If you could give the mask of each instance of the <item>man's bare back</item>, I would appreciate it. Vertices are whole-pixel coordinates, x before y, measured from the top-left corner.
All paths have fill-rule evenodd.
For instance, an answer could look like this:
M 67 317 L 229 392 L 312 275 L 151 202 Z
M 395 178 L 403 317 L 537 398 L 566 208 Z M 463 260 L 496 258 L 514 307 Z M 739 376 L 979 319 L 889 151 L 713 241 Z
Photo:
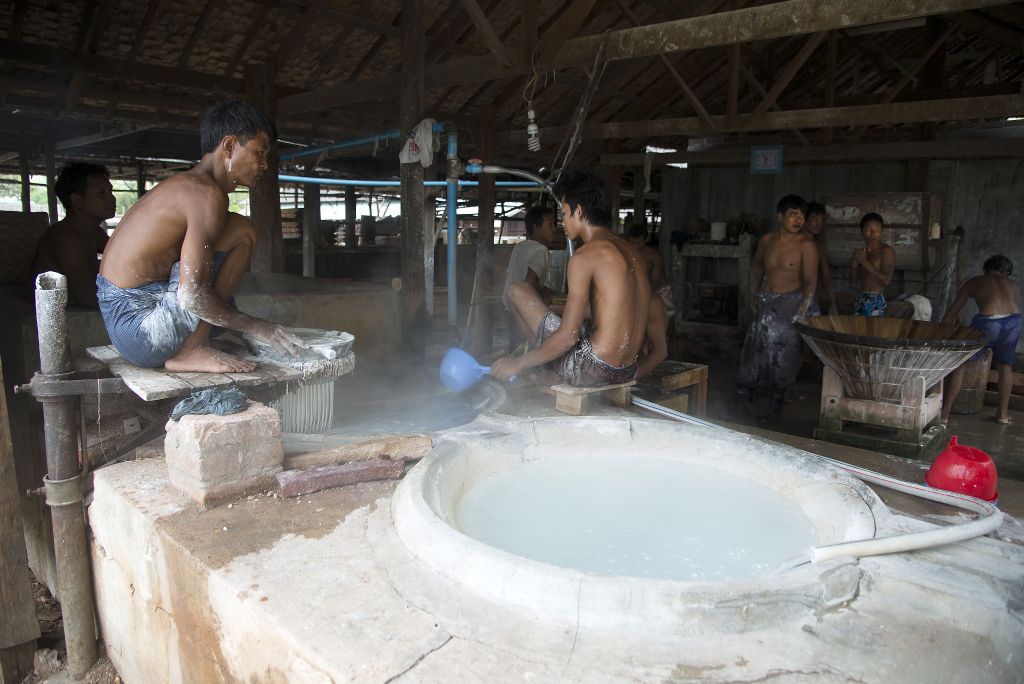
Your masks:
M 594 325 L 591 337 L 595 351 L 601 359 L 610 365 L 625 365 L 636 359 L 644 338 L 651 291 L 644 258 L 627 241 L 616 235 L 610 233 L 607 238 L 592 240 L 578 249 L 573 259 L 580 258 L 578 266 L 584 267 L 593 274 L 590 284 L 590 304 Z
M 968 298 L 973 298 L 977 305 L 979 314 L 987 316 L 1002 316 L 1020 313 L 1019 301 L 1020 297 L 1020 290 L 1018 284 L 1007 275 L 996 272 L 987 272 L 982 275 L 974 277 L 967 281 L 958 293 L 956 298 L 950 307 L 946 317 L 952 322 L 952 317 L 957 316 Z
M 99 273 L 121 288 L 137 287 L 149 282 L 168 279 L 173 263 L 180 261 L 183 244 L 188 225 L 185 208 L 199 204 L 211 206 L 215 222 L 218 217 L 219 222 L 214 231 L 219 233 L 228 217 L 227 198 L 210 178 L 205 178 L 193 170 L 172 177 L 160 183 L 136 202 L 123 218 L 107 246 Z M 208 259 L 212 265 L 213 255 Z

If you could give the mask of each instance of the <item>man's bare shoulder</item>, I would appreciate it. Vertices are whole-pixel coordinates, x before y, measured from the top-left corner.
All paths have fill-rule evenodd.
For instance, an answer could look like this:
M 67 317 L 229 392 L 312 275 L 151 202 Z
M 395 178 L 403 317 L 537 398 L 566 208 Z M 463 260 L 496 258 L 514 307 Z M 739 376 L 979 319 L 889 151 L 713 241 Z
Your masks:
M 188 196 L 194 200 L 203 201 L 222 199 L 225 205 L 227 204 L 227 197 L 221 188 L 209 177 L 192 171 L 187 171 L 171 177 L 163 181 L 150 191 L 155 196 Z

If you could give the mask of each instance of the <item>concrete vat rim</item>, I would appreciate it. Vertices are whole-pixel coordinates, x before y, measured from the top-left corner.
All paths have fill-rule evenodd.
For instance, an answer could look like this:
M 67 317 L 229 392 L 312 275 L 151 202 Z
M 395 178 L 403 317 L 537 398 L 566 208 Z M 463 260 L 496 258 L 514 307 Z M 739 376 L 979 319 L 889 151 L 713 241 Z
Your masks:
M 524 463 L 546 457 L 542 452 L 558 447 L 558 432 L 570 432 L 573 447 L 593 454 L 598 445 L 645 444 L 643 435 L 721 440 L 716 431 L 659 420 L 587 417 L 583 418 L 485 419 L 469 424 L 464 431 L 443 436 L 400 484 L 392 499 L 392 515 L 397 534 L 410 552 L 434 571 L 482 599 L 535 619 L 602 630 L 641 632 L 655 629 L 668 634 L 735 633 L 761 628 L 806 614 L 808 607 L 829 605 L 837 596 L 855 595 L 860 577 L 859 565 L 852 558 L 801 567 L 780 575 L 737 581 L 703 582 L 604 576 L 552 565 L 493 548 L 460 532 L 446 517 L 452 492 L 465 491 L 484 470 L 474 470 L 473 462 L 495 466 L 504 450 L 519 450 L 505 462 Z M 880 518 L 889 515 L 883 504 L 865 484 L 796 450 L 778 444 L 768 448 L 781 452 L 772 464 L 784 480 L 804 472 L 796 501 L 810 517 L 845 512 L 846 520 L 816 521 L 816 543 L 858 540 L 874 536 Z M 734 448 L 745 441 L 744 467 L 764 456 L 766 441 L 744 435 L 727 445 Z

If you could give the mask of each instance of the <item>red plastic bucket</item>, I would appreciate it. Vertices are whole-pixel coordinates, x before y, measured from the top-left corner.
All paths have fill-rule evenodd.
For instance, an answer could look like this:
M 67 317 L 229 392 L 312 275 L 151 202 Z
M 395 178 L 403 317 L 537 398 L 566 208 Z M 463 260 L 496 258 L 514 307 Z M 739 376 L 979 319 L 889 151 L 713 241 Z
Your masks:
M 974 447 L 958 445 L 957 436 L 953 435 L 947 448 L 935 459 L 925 477 L 926 484 L 933 487 L 969 495 L 992 503 L 998 499 L 998 478 L 995 466 L 988 454 Z

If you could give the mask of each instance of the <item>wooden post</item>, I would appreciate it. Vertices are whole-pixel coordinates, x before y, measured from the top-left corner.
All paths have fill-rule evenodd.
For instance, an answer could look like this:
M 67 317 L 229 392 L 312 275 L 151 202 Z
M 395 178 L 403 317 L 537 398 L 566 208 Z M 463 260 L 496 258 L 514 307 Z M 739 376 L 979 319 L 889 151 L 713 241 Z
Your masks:
M 357 206 L 356 189 L 351 186 L 347 186 L 345 192 L 345 207 L 346 215 L 345 224 L 345 247 L 356 247 L 356 222 Z
M 19 153 L 19 161 L 21 177 L 21 191 L 22 211 L 28 214 L 31 210 L 31 176 L 29 166 L 28 155 L 25 152 Z
M 407 355 L 419 357 L 425 353 L 426 332 L 429 326 L 426 307 L 425 278 L 425 250 L 428 244 L 424 222 L 424 207 L 425 199 L 423 166 L 417 161 L 401 165 L 402 287 L 402 320 L 403 348 Z M 423 117 L 424 63 L 425 59 L 422 0 L 402 0 L 401 18 L 403 79 L 401 102 L 401 129 L 407 136 Z
M 838 32 L 833 30 L 828 33 L 826 73 L 825 108 L 831 108 L 835 106 L 835 100 L 837 60 L 837 50 Z M 824 144 L 831 144 L 833 140 L 833 128 L 827 127 L 824 132 Z
M 738 110 L 739 88 L 739 80 L 741 60 L 741 44 L 737 43 L 729 47 L 728 51 L 729 57 L 729 67 L 727 93 L 727 124 L 730 129 L 734 129 L 738 126 L 739 120 Z
M 53 145 L 52 140 L 47 144 L 45 157 L 46 161 L 47 189 L 47 194 L 49 218 L 51 224 L 55 223 L 59 220 L 58 213 L 58 200 L 55 191 L 55 183 L 56 177 Z
M 146 171 L 144 163 L 141 161 L 137 161 L 137 174 L 136 178 L 137 190 L 137 198 L 141 199 L 141 198 L 146 192 Z
M 0 392 L 0 613 L 3 617 L 0 621 L 0 682 L 20 682 L 33 672 L 33 655 L 40 632 L 36 616 L 28 567 L 18 489 L 5 392 Z M 0 387 L 2 384 L 2 363 L 0 363 Z
M 644 168 L 641 166 L 634 169 L 634 194 L 633 198 L 634 216 L 634 225 L 646 225 L 645 212 L 646 212 L 645 201 L 645 181 Z
M 303 277 L 315 278 L 316 242 L 320 219 L 320 184 L 306 183 L 303 187 L 304 194 L 303 205 L 303 224 L 302 228 L 303 246 Z M 312 175 L 312 168 L 308 172 Z
M 493 174 L 482 174 L 478 188 L 478 230 L 476 247 L 475 270 L 470 307 L 470 315 L 473 322 L 471 348 L 474 354 L 480 356 L 490 354 L 493 349 L 493 323 L 489 301 L 485 296 L 492 294 L 493 287 L 494 235 L 494 205 L 495 201 L 494 178 Z M 496 111 L 492 105 L 484 105 L 478 114 L 479 138 L 479 156 L 488 164 L 494 152 Z
M 267 168 L 250 192 L 251 219 L 257 235 L 250 270 L 254 273 L 268 273 L 283 270 L 283 241 L 279 190 L 277 146 L 276 140 L 271 140 L 271 149 L 267 157 Z M 246 101 L 262 110 L 272 120 L 276 119 L 273 71 L 268 64 L 248 64 L 245 70 Z
M 611 212 L 613 233 L 622 233 L 622 227 L 619 217 L 621 202 L 621 167 L 616 165 L 610 165 L 605 167 L 605 173 L 610 192 L 612 201 L 612 208 Z M 605 141 L 605 152 L 608 154 L 618 154 L 620 147 L 620 141 L 616 139 Z

